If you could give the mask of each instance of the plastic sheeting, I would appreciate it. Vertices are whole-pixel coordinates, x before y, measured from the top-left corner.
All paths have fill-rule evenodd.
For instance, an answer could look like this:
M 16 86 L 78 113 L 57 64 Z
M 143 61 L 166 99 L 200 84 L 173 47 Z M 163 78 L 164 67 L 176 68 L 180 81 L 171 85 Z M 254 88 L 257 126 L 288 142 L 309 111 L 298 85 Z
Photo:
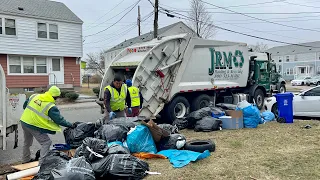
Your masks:
M 122 128 L 118 126 L 110 124 L 108 124 L 100 127 L 94 134 L 94 135 L 96 138 L 106 140 L 107 142 L 118 141 L 123 141 L 127 138 L 126 137 L 127 132 Z
M 97 179 L 98 178 L 111 179 L 143 179 L 146 175 L 146 171 L 149 171 L 149 166 L 146 162 L 135 157 L 129 154 L 112 154 L 92 164 L 92 166 L 96 174 Z
M 204 117 L 202 120 L 198 121 L 197 122 L 195 126 L 194 131 L 200 131 L 207 132 L 220 130 L 222 126 L 222 121 L 218 119 L 216 119 L 210 116 L 206 116 L 208 117 Z
M 51 171 L 51 176 L 50 180 L 94 180 L 96 179 L 95 176 L 92 166 L 86 161 L 85 157 L 81 157 L 77 158 L 74 158 L 72 159 L 67 163 L 56 168 Z
M 88 137 L 94 137 L 95 125 L 94 123 L 85 123 L 77 122 L 77 127 L 73 129 L 71 128 L 66 128 L 64 131 L 65 142 L 71 146 L 71 148 L 76 148 L 80 146 L 81 146 L 83 140 Z
M 153 153 L 155 154 L 157 151 L 157 149 L 151 133 L 148 127 L 147 127 L 143 125 L 138 125 L 129 132 L 127 136 L 127 144 L 130 151 L 132 153 L 144 152 Z
M 191 162 L 193 162 L 206 158 L 210 156 L 210 152 L 207 150 L 202 153 L 195 152 L 186 150 L 164 150 L 159 152 L 156 154 L 160 154 L 166 156 L 170 161 L 174 168 L 180 168 L 185 166 Z

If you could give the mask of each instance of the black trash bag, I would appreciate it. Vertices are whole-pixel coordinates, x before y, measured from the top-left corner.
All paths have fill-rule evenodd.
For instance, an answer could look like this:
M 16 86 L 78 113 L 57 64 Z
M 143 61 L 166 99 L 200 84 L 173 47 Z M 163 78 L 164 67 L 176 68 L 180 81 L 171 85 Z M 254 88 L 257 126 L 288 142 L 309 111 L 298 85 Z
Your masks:
M 52 169 L 65 165 L 71 158 L 65 153 L 57 150 L 51 150 L 53 151 L 49 151 L 43 158 L 40 165 L 40 169 L 38 173 L 34 176 L 33 180 L 50 180 L 51 172 Z
M 112 120 L 111 120 L 106 124 L 109 124 L 121 127 L 124 131 L 129 132 L 131 128 L 133 128 L 137 125 L 139 125 L 139 123 L 135 121 L 139 121 L 138 117 L 122 117 L 120 118 L 116 118 Z
M 105 179 L 109 178 L 110 179 L 142 179 L 147 175 L 145 171 L 149 171 L 149 167 L 148 163 L 133 156 L 129 154 L 112 154 L 92 164 L 97 179 L 101 178 Z
M 220 103 L 215 106 L 222 108 L 220 109 L 224 110 L 236 110 L 237 105 L 232 104 Z
M 157 148 L 160 152 L 162 150 L 175 149 L 179 149 L 183 148 L 186 142 L 186 139 L 184 135 L 180 134 L 171 134 L 170 136 L 165 138 L 161 139 L 159 143 L 157 143 Z
M 76 149 L 75 156 L 74 156 L 75 158 L 83 156 L 87 159 L 88 162 L 92 162 L 96 160 L 101 159 L 101 156 L 105 157 L 108 153 L 108 147 L 106 143 L 106 141 L 99 139 L 89 137 L 84 140 L 82 145 Z M 90 152 L 93 151 L 94 153 Z M 89 148 L 89 149 L 87 148 L 88 146 Z M 100 155 L 97 155 L 98 154 Z
M 207 116 L 211 116 L 211 109 L 210 107 L 207 107 L 200 109 L 189 114 L 186 118 L 188 122 L 188 124 L 187 128 L 192 129 L 194 129 L 194 127 L 197 121 L 198 121 Z
M 205 117 L 201 120 L 196 122 L 196 124 L 194 130 L 194 131 L 198 132 L 199 131 L 207 132 L 220 130 L 220 129 L 222 126 L 222 121 L 218 119 L 214 118 L 210 116 L 206 116 L 208 117 Z
M 71 146 L 71 148 L 76 148 L 80 146 L 81 146 L 83 140 L 87 137 L 94 137 L 95 125 L 94 123 L 87 123 L 75 122 L 77 123 L 77 127 L 73 129 L 71 128 L 66 128 L 64 131 L 65 142 Z
M 129 149 L 121 145 L 115 144 L 114 144 L 110 146 L 108 150 L 108 154 L 130 154 L 130 153 Z
M 94 134 L 96 138 L 106 140 L 108 142 L 118 141 L 122 141 L 126 139 L 127 133 L 124 129 L 119 126 L 114 125 L 110 124 L 106 124 L 108 125 L 104 125 L 97 130 Z
M 179 118 L 175 120 L 174 119 L 173 125 L 178 127 L 178 130 L 186 129 L 188 125 L 188 120 L 185 118 Z
M 86 161 L 85 157 L 78 157 L 80 158 L 75 158 L 71 159 L 68 163 L 61 165 L 51 171 L 51 176 L 50 180 L 94 180 L 96 179 L 95 176 L 92 166 Z
M 164 130 L 169 134 L 174 134 L 178 133 L 179 130 L 177 126 L 172 125 L 168 124 L 161 124 L 157 125 L 162 129 Z

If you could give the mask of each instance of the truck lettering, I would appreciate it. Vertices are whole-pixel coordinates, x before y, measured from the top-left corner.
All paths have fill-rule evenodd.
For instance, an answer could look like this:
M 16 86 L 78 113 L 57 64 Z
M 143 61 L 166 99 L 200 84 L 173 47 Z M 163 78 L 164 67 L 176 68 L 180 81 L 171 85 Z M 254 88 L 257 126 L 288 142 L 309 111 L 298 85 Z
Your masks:
M 214 79 L 222 79 L 231 80 L 238 79 L 243 72 L 242 68 L 243 66 L 244 61 L 243 52 L 239 50 L 235 50 L 235 52 L 234 53 L 230 52 L 223 52 L 217 51 L 213 48 L 209 48 L 210 53 L 211 57 L 211 65 L 208 70 L 209 70 L 208 74 L 211 76 L 214 75 Z

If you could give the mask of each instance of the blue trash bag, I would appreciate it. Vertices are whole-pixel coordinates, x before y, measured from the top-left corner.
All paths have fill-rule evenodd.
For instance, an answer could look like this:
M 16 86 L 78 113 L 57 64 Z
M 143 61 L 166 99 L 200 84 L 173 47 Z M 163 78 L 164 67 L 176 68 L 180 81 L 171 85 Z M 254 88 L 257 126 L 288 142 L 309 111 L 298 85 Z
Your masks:
M 261 115 L 263 119 L 265 122 L 269 122 L 275 120 L 275 117 L 274 113 L 273 113 L 270 111 L 266 111 L 262 113 L 261 114 Z
M 137 153 L 142 152 L 153 153 L 153 154 L 157 153 L 157 149 L 151 133 L 148 127 L 147 127 L 143 125 L 139 125 L 135 127 L 135 128 L 132 132 L 130 131 L 127 136 L 127 144 L 129 149 L 131 153 Z
M 257 128 L 258 124 L 262 124 L 263 122 L 261 118 L 260 112 L 259 110 L 256 106 L 252 105 L 246 107 L 242 109 L 241 109 L 237 107 L 236 111 L 237 110 L 242 110 L 243 113 L 244 125 L 245 128 Z

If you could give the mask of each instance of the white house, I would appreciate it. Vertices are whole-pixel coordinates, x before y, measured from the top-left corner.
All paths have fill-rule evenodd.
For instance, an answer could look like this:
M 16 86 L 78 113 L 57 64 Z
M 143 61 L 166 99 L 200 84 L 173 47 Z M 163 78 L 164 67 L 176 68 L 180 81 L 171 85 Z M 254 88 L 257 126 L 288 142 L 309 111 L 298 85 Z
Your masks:
M 56 84 L 59 86 L 80 87 L 81 83 L 80 70 L 80 59 L 83 53 L 82 40 L 82 27 L 83 21 L 79 18 L 63 3 L 45 0 L 0 0 L 0 63 L 5 70 L 7 82 L 6 86 L 11 89 L 22 89 L 31 91 L 36 88 L 46 87 L 51 84 Z
M 271 53 L 271 56 L 277 65 L 284 79 L 291 80 L 298 76 L 313 76 L 320 73 L 320 41 L 316 41 L 314 42 L 304 43 L 297 45 L 291 45 L 281 46 L 270 48 L 267 52 Z
M 105 51 L 105 68 L 106 70 L 108 66 L 112 59 L 116 57 L 122 50 L 132 45 L 152 40 L 154 36 L 153 31 L 152 32 L 144 34 L 140 36 L 135 37 L 125 41 Z M 165 36 L 175 35 L 185 33 L 191 33 L 195 34 L 193 30 L 185 24 L 182 21 L 166 26 L 162 28 L 158 29 L 158 37 Z

